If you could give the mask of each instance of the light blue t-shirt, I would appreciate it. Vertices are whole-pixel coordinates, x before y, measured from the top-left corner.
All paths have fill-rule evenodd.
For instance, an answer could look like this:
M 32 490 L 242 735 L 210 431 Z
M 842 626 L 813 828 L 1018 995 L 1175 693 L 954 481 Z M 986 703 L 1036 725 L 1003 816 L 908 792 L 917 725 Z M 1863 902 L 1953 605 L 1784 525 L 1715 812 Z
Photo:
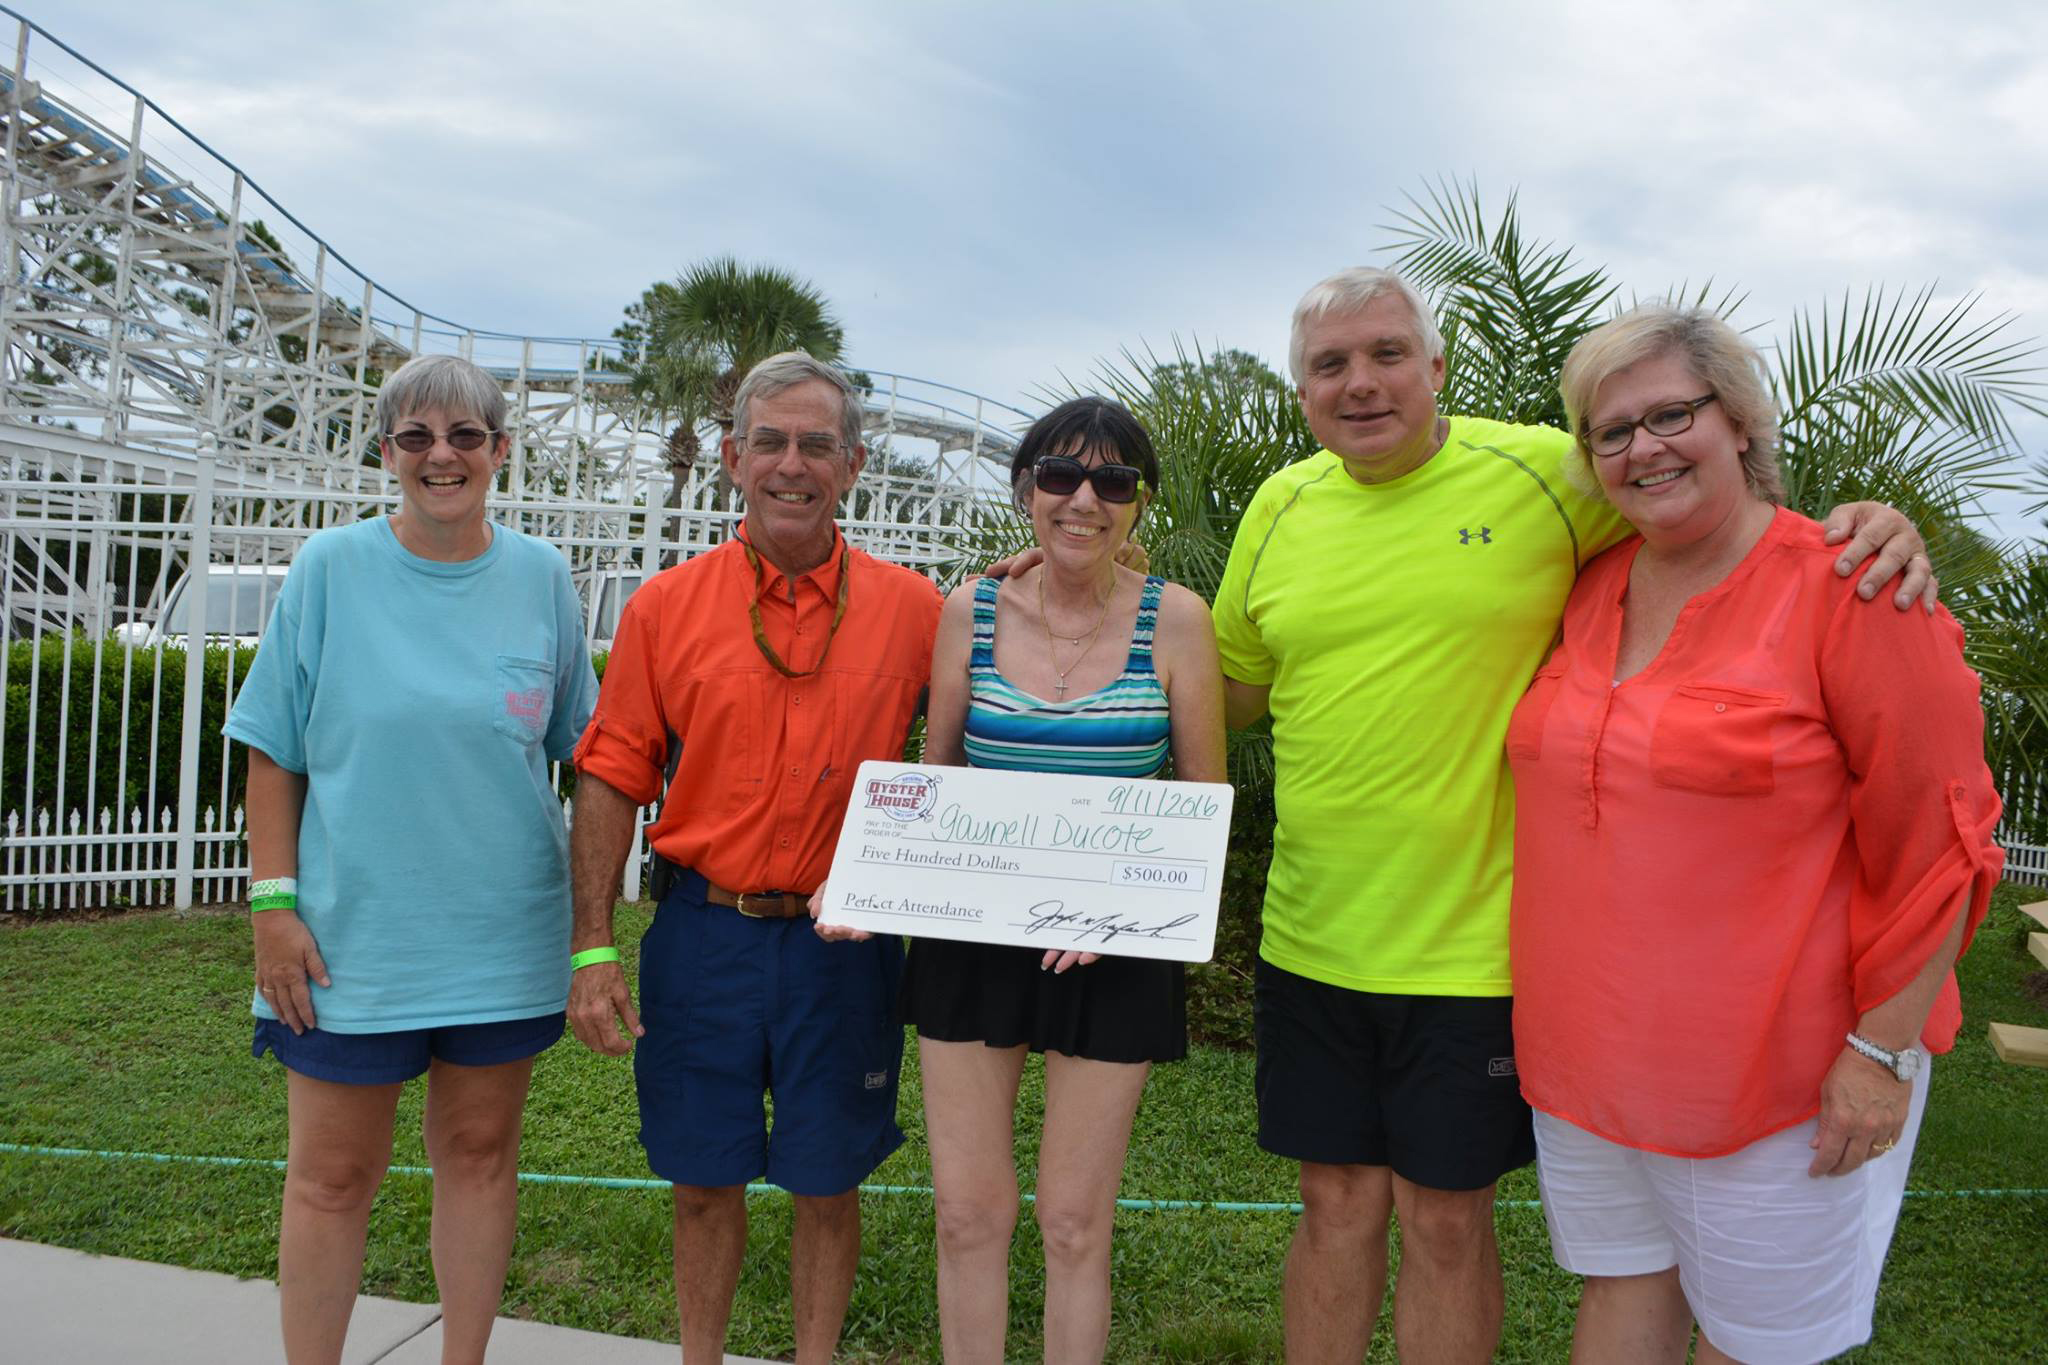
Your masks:
M 295 558 L 223 732 L 309 779 L 298 839 L 298 909 L 328 966 L 332 987 L 313 987 L 313 1009 L 323 1030 L 359 1033 L 501 1021 L 550 1014 L 566 1004 L 571 910 L 566 831 L 546 760 L 568 758 L 591 713 L 597 691 L 566 562 L 557 549 L 533 537 L 496 526 L 485 554 L 460 564 L 425 560 L 403 549 L 384 516 L 316 533 Z M 258 996 L 253 1013 L 276 1017 Z

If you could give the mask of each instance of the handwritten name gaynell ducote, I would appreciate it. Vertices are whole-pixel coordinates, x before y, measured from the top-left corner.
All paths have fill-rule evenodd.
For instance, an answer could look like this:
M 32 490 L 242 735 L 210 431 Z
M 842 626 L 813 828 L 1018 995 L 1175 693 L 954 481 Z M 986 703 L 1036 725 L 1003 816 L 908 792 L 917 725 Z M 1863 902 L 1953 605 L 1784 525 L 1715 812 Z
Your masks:
M 1067 910 L 1063 901 L 1051 900 L 1032 905 L 1027 912 L 1031 917 L 1025 927 L 1026 933 L 1035 934 L 1043 930 L 1065 931 L 1077 942 L 1088 942 L 1098 937 L 1106 943 L 1118 937 L 1166 938 L 1172 936 L 1169 931 L 1183 927 L 1198 918 L 1193 914 L 1184 914 L 1164 921 L 1150 922 L 1114 913 L 1091 914 Z
M 1016 848 L 1071 849 L 1106 852 L 1155 853 L 1161 850 L 1154 825 L 1137 820 L 1083 821 L 1056 814 L 1049 819 L 1036 815 L 1001 818 L 979 817 L 956 802 L 946 805 L 937 816 L 935 838 L 942 842 L 991 845 Z

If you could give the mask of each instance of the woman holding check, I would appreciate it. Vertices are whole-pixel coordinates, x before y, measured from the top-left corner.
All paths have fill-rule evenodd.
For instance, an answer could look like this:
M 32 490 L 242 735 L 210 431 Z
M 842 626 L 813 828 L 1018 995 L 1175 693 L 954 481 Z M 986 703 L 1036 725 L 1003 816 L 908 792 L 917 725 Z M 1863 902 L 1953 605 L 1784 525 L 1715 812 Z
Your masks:
M 1110 1325 L 1110 1244 L 1116 1194 L 1135 1113 L 1150 1065 L 1186 1055 L 1183 969 L 1178 962 L 920 938 L 912 944 L 902 990 L 908 1016 L 917 1029 L 937 1210 L 941 1334 L 948 1362 L 1000 1362 L 1005 1356 L 1009 1248 L 1020 1198 L 1012 1152 L 1016 1096 L 1027 1053 L 1044 1053 L 1046 1097 L 1035 1206 L 1046 1263 L 1044 1350 L 1047 1361 L 1100 1360 Z M 936 764 L 1123 777 L 1157 777 L 1170 758 L 1176 780 L 1226 781 L 1220 670 L 1208 610 L 1196 594 L 1116 563 L 1159 479 L 1150 436 L 1126 409 L 1097 397 L 1064 403 L 1033 424 L 1012 461 L 1014 501 L 1033 526 L 1044 560 L 1019 574 L 968 581 L 946 603 L 935 645 L 925 760 Z
M 250 747 L 247 796 L 256 981 L 254 1054 L 273 1053 L 286 1068 L 290 1136 L 278 1251 L 284 1354 L 291 1363 L 338 1361 L 360 1281 L 369 1211 L 391 1153 L 395 1109 L 405 1080 L 428 1076 L 423 1136 L 434 1171 L 432 1258 L 442 1298 L 443 1362 L 481 1361 L 501 1295 L 514 1234 L 517 1151 L 533 1057 L 561 1036 L 570 970 L 566 830 L 546 762 L 568 758 L 597 693 L 566 562 L 552 545 L 488 522 L 484 504 L 509 449 L 499 384 L 466 360 L 416 357 L 388 378 L 377 399 L 384 457 L 402 493 L 395 512 L 315 534 L 297 554 L 224 733 Z

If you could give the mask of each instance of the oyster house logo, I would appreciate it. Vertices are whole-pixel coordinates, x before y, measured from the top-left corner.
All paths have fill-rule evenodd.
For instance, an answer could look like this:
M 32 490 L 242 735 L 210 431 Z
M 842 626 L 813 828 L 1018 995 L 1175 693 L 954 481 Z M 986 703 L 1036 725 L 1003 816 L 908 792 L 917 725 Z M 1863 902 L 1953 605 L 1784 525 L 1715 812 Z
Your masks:
M 870 780 L 865 786 L 865 804 L 868 809 L 880 810 L 894 820 L 906 822 L 930 818 L 935 802 L 939 778 L 917 773 L 904 773 L 892 778 Z

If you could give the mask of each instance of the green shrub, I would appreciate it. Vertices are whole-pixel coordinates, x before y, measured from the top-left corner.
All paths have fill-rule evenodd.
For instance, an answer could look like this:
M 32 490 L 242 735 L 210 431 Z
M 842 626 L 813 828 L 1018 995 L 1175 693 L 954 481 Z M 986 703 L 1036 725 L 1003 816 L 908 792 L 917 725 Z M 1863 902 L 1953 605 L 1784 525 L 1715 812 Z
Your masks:
M 1270 787 L 1240 788 L 1234 807 L 1213 958 L 1208 963 L 1189 966 L 1187 982 L 1187 1009 L 1191 1039 L 1216 1047 L 1247 1049 L 1252 1046 L 1252 986 L 1262 921 L 1261 913 L 1271 852 L 1274 820 Z

